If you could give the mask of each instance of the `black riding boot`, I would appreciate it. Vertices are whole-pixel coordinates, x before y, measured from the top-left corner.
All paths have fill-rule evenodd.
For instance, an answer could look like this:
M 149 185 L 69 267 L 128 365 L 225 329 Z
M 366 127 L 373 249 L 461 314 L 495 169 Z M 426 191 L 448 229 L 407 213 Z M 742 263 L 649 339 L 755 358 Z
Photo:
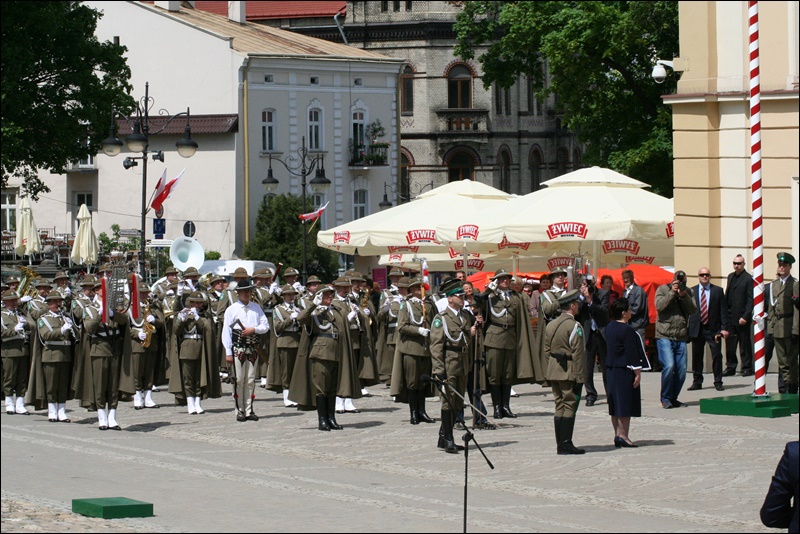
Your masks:
M 454 441 L 453 434 L 453 428 L 454 412 L 449 410 L 441 410 L 441 423 L 439 443 L 439 448 L 443 448 L 447 453 L 456 454 L 459 450 Z
M 335 415 L 336 411 L 335 408 L 336 404 L 336 400 L 335 395 L 326 397 L 327 403 L 327 419 L 329 426 L 332 430 L 340 430 L 344 428 L 340 425 L 336 422 Z
M 425 409 L 426 399 L 424 390 L 416 390 L 417 396 L 417 418 L 418 422 L 429 423 L 435 423 L 434 419 L 428 416 Z
M 502 400 L 501 385 L 490 384 L 489 386 L 491 395 L 494 412 L 494 419 L 502 419 L 504 416 L 502 409 Z
M 557 452 L 561 452 L 561 422 L 564 418 L 559 416 L 554 416 L 554 420 L 555 438 L 557 446 Z
M 327 398 L 321 395 L 317 395 L 316 398 L 318 418 L 318 430 L 323 431 L 330 431 L 331 429 L 328 422 L 327 415 Z
M 502 412 L 504 417 L 514 418 L 518 417 L 510 411 L 510 400 L 511 384 L 504 384 L 501 386 L 502 402 Z
M 408 402 L 410 414 L 410 424 L 415 425 L 419 424 L 417 407 L 419 390 L 408 388 L 407 391 Z
M 558 447 L 558 455 L 577 455 L 584 454 L 586 450 L 575 447 L 572 442 L 573 430 L 574 432 L 575 417 L 570 418 L 562 418 L 561 427 L 561 434 Z

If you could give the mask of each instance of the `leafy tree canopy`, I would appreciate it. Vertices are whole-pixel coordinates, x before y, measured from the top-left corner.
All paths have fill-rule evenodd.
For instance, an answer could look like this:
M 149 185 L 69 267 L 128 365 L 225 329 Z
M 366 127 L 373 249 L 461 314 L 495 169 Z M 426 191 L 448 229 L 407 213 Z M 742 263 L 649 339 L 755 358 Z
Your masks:
M 304 226 L 298 216 L 303 212 L 302 199 L 296 196 L 283 194 L 272 198 L 264 197 L 257 216 L 255 236 L 244 245 L 244 257 L 251 260 L 271 261 L 275 264 L 283 263 L 284 268 L 293 267 L 300 272 L 302 268 L 302 238 Z M 316 275 L 326 282 L 335 279 L 338 274 L 337 253 L 317 246 L 317 235 L 320 229 L 319 222 L 310 231 L 312 220 L 305 223 L 306 239 L 306 254 L 307 276 Z
M 10 175 L 23 178 L 23 192 L 35 200 L 39 194 L 50 190 L 37 176 L 37 169 L 47 169 L 60 174 L 69 162 L 85 158 L 99 150 L 101 141 L 108 133 L 112 107 L 124 112 L 131 110 L 134 104 L 129 83 L 130 70 L 123 55 L 125 47 L 108 42 L 99 42 L 94 35 L 100 12 L 78 2 L 64 1 L 39 2 L 5 1 L 0 4 L 2 39 L 2 63 L 0 70 L 2 85 L 2 188 L 7 187 Z
M 661 95 L 674 91 L 677 81 L 672 75 L 660 86 L 650 76 L 656 59 L 671 59 L 678 55 L 678 1 L 470 1 L 458 16 L 455 27 L 458 37 L 456 53 L 466 59 L 473 59 L 479 46 L 484 52 L 477 58 L 483 68 L 483 82 L 488 88 L 493 82 L 508 88 L 522 75 L 531 75 L 540 98 L 555 92 L 564 115 L 564 126 L 577 132 L 581 141 L 588 145 L 584 163 L 608 167 L 652 185 L 655 192 L 672 194 L 672 155 L 671 108 L 662 102 Z M 550 76 L 549 84 L 542 75 L 545 63 Z

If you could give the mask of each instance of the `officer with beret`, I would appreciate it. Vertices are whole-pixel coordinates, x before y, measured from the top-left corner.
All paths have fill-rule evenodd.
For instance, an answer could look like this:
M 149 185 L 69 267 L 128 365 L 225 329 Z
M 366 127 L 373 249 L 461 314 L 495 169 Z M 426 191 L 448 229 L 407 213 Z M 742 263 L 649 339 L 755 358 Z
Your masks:
M 798 295 L 798 280 L 791 275 L 791 269 L 795 259 L 791 253 L 781 251 L 777 256 L 778 264 L 777 271 L 778 277 L 770 284 L 768 297 L 766 301 L 768 328 L 774 339 L 776 355 L 778 359 L 779 369 L 785 385 L 786 393 L 798 394 L 798 342 L 800 313 L 796 306 Z
M 455 277 L 445 281 L 439 289 L 447 299 L 447 307 L 435 316 L 431 326 L 431 339 L 430 348 L 432 360 L 432 371 L 439 381 L 449 384 L 440 388 L 441 404 L 441 424 L 439 435 L 438 447 L 449 453 L 456 453 L 463 448 L 456 445 L 453 436 L 453 429 L 457 413 L 464 408 L 463 399 L 452 392 L 454 390 L 462 395 L 466 392 L 468 372 L 471 366 L 471 346 L 476 330 L 472 314 L 463 309 L 464 299 L 463 282 Z
M 555 402 L 555 413 L 554 422 L 557 445 L 557 453 L 561 455 L 584 454 L 586 450 L 575 447 L 572 441 L 576 414 L 579 404 L 582 385 L 585 381 L 585 363 L 584 332 L 576 317 L 580 312 L 581 307 L 580 292 L 576 289 L 567 292 L 558 299 L 561 315 L 545 327 L 544 334 L 544 352 L 549 361 L 546 370 L 546 378 L 552 389 Z

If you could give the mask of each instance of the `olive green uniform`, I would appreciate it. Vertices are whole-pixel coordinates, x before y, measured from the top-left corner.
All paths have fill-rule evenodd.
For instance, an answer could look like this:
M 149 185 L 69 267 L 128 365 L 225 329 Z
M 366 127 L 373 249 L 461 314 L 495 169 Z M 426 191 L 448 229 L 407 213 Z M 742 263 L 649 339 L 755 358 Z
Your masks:
M 2 349 L 3 393 L 6 398 L 16 396 L 22 398 L 26 394 L 28 383 L 30 347 L 29 343 L 30 333 L 30 325 L 22 314 L 4 307 L 0 315 L 0 325 L 2 329 Z
M 800 313 L 793 304 L 792 299 L 798 297 L 798 280 L 789 274 L 785 282 L 778 278 L 771 283 L 769 298 L 766 303 L 767 310 L 768 330 L 774 339 L 779 368 L 787 393 L 798 394 L 798 360 L 800 347 L 798 341 Z
M 83 325 L 90 337 L 90 354 L 93 392 L 94 402 L 99 409 L 107 408 L 116 410 L 119 398 L 120 364 L 123 351 L 123 328 L 127 323 L 127 315 L 122 313 L 114 313 L 107 323 L 102 322 L 102 316 L 99 310 L 94 307 L 86 307 Z
M 62 328 L 67 322 L 62 314 L 49 311 L 40 317 L 37 323 L 38 334 L 43 344 L 41 359 L 47 403 L 54 403 L 63 404 L 72 397 L 70 379 L 71 379 L 72 351 L 75 340 L 72 329 L 62 332 Z

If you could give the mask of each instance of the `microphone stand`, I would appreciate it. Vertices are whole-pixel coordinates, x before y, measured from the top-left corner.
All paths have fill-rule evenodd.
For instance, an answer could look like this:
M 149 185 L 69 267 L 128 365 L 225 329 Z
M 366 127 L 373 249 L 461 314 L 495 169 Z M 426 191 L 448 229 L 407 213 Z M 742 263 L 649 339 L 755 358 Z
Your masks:
M 464 486 L 463 523 L 463 532 L 467 533 L 467 514 L 468 492 L 469 452 L 469 442 L 472 441 L 480 452 L 490 468 L 494 470 L 494 466 L 488 458 L 476 440 L 474 435 L 468 428 L 462 438 L 464 442 L 465 473 Z M 435 377 L 431 377 L 431 382 L 432 380 L 444 397 L 446 394 L 443 386 L 445 386 L 454 394 L 461 398 L 465 405 L 469 405 L 475 412 L 479 412 L 478 408 L 470 402 L 462 395 L 447 381 L 442 381 Z

